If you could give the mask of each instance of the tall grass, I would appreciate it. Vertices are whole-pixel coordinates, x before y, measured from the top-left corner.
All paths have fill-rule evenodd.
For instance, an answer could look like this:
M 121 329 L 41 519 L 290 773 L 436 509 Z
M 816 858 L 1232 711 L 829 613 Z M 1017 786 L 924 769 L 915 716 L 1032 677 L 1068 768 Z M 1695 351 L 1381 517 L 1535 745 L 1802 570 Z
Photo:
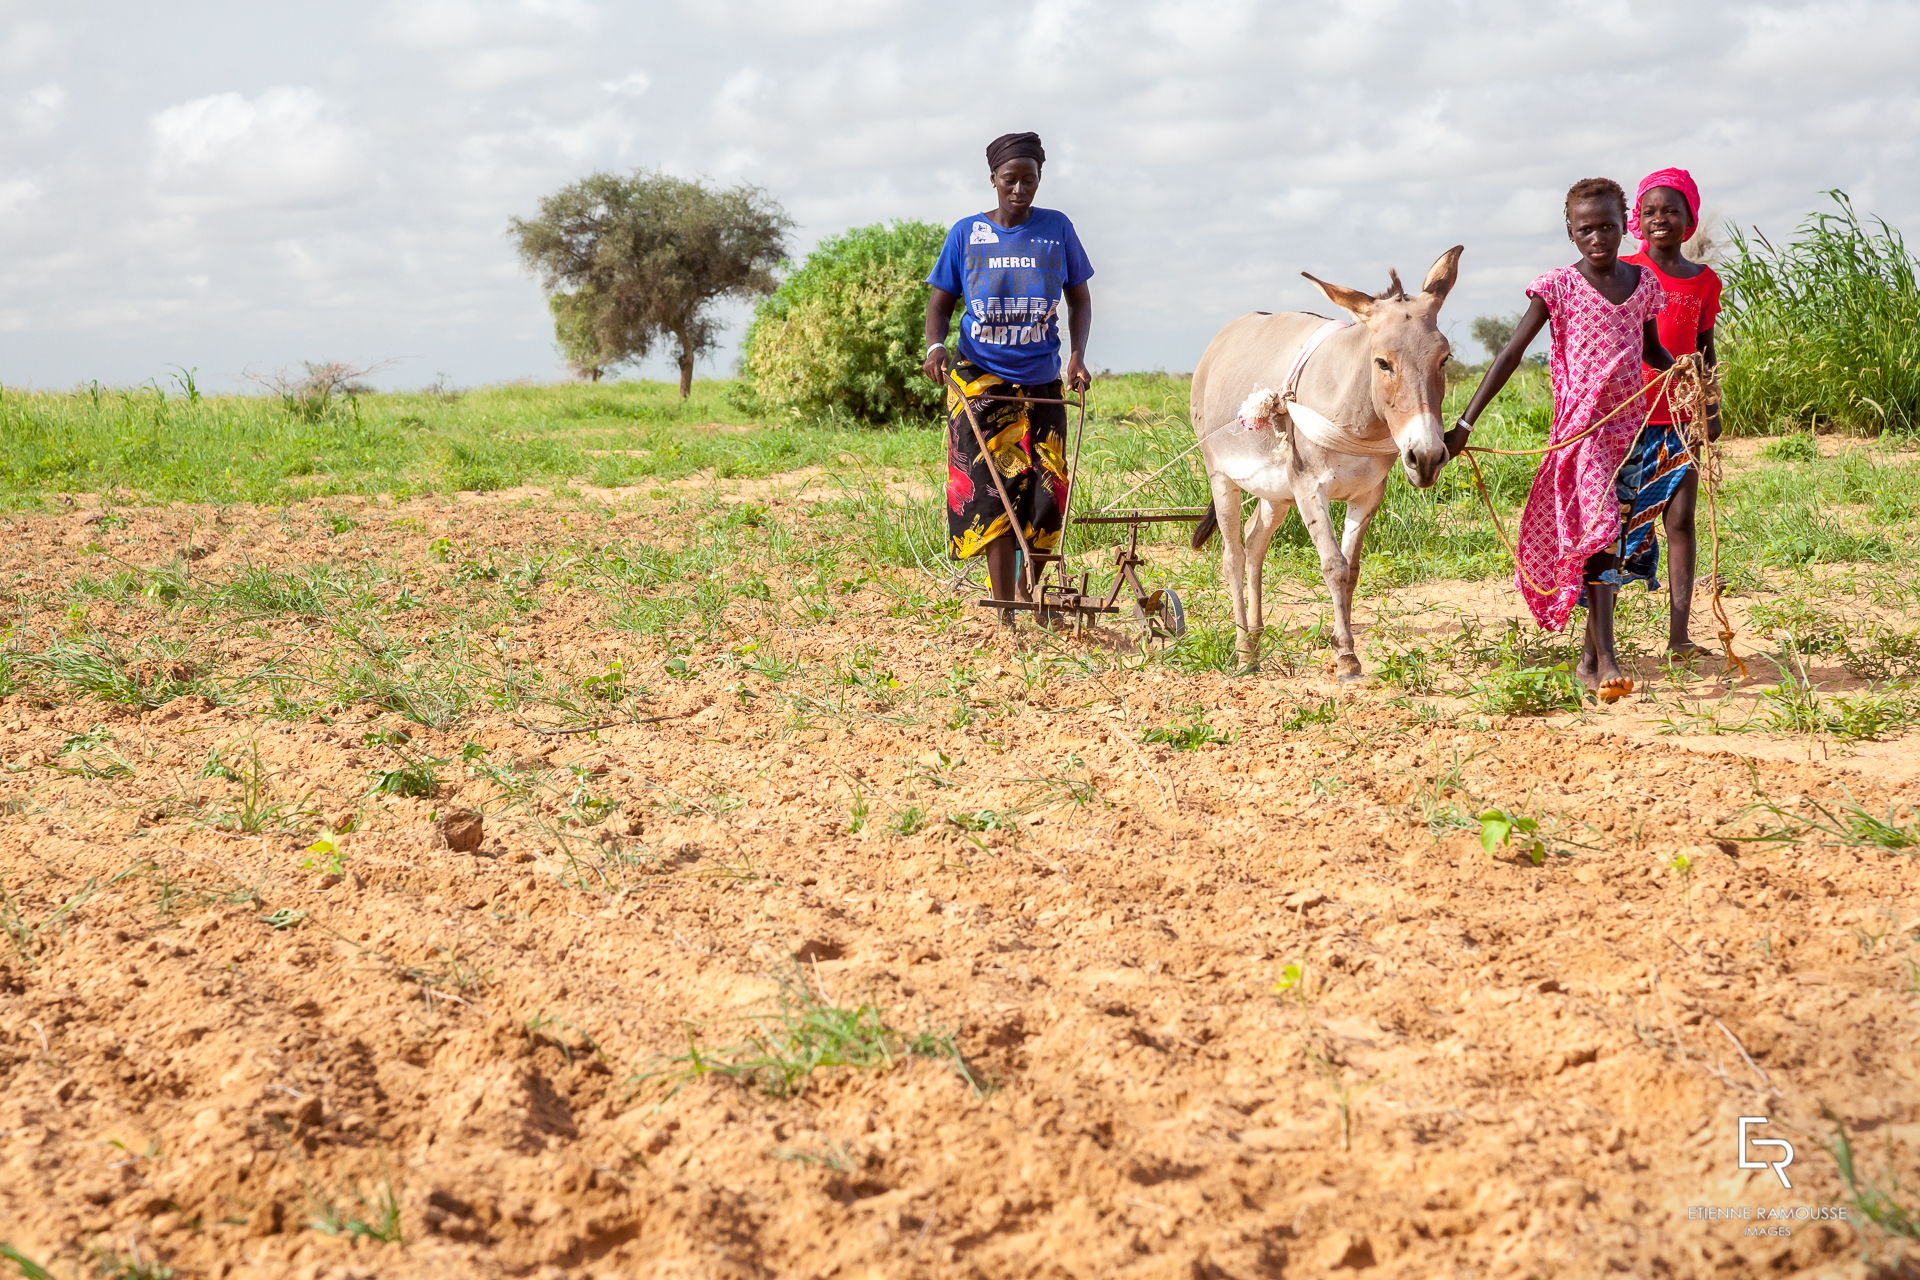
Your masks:
M 1735 228 L 1730 258 L 1721 269 L 1727 287 L 1725 415 L 1729 432 L 1747 434 L 1824 427 L 1866 434 L 1920 432 L 1920 288 L 1916 288 L 1917 262 L 1898 231 L 1878 217 L 1862 218 L 1845 192 L 1828 191 L 1835 208 L 1809 216 L 1790 243 L 1776 245 L 1756 229 L 1750 237 Z
M 278 396 L 172 394 L 158 385 L 116 390 L 92 385 L 70 392 L 28 392 L 0 386 L 0 508 L 37 506 L 54 494 L 97 494 L 106 502 L 192 501 L 277 503 L 341 494 L 414 494 L 572 483 L 613 486 L 684 477 L 707 469 L 721 477 L 764 475 L 810 465 L 832 466 L 846 453 L 888 466 L 937 448 L 912 433 L 848 429 L 801 423 L 739 431 L 751 421 L 729 402 L 728 382 L 702 381 L 684 403 L 669 384 L 653 382 L 479 389 L 462 393 L 374 393 L 336 398 L 320 412 L 295 411 Z

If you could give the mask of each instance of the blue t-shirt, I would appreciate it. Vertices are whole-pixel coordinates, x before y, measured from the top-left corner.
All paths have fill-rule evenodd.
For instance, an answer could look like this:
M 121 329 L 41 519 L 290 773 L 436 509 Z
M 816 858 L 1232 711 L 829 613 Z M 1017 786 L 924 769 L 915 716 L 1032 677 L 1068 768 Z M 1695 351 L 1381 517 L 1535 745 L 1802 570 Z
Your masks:
M 1057 313 L 1064 290 L 1086 282 L 1094 273 L 1070 220 L 1057 210 L 1031 208 L 1027 220 L 1015 227 L 1000 227 L 983 214 L 961 219 L 952 226 L 927 282 L 960 298 L 965 311 L 958 341 L 959 357 L 1019 385 L 1045 384 L 1060 377 L 1060 348 Z

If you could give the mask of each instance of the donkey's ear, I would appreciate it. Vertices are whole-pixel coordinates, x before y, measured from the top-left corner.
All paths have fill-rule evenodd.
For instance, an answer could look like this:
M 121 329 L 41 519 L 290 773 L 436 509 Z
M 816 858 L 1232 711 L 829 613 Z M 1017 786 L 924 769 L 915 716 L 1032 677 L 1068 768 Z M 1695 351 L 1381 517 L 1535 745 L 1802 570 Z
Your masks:
M 1457 279 L 1459 259 L 1463 251 L 1463 246 L 1456 245 L 1443 253 L 1428 271 L 1423 286 L 1423 293 L 1432 297 L 1436 306 L 1446 298 Z
M 1325 296 L 1336 305 L 1346 310 L 1359 320 L 1366 320 L 1374 308 L 1377 299 L 1363 292 L 1323 281 L 1303 270 L 1302 275 L 1318 287 Z

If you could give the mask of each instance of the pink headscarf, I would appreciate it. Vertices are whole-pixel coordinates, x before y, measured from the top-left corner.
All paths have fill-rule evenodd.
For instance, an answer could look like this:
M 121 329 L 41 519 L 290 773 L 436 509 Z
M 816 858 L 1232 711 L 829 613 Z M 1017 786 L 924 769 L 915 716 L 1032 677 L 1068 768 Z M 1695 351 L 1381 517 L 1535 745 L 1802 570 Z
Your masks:
M 1639 204 L 1646 192 L 1657 187 L 1669 187 L 1680 193 L 1687 206 L 1692 221 L 1697 227 L 1700 202 L 1699 191 L 1692 177 L 1686 170 L 1678 168 L 1666 168 L 1653 172 L 1642 179 L 1636 191 L 1632 207 L 1628 210 L 1627 231 L 1637 238 L 1644 240 L 1640 233 Z

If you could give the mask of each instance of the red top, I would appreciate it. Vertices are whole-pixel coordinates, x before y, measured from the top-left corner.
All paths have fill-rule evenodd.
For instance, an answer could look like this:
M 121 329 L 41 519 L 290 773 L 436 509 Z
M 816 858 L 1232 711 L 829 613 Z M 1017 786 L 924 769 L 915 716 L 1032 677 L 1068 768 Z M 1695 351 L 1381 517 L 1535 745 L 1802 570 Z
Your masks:
M 1700 273 L 1690 278 L 1674 277 L 1659 270 L 1646 251 L 1641 251 L 1621 260 L 1643 267 L 1654 274 L 1666 298 L 1666 306 L 1657 317 L 1657 328 L 1662 345 L 1676 358 L 1700 350 L 1700 336 L 1715 325 L 1720 309 L 1722 281 L 1710 267 L 1703 267 Z M 1647 420 L 1652 423 L 1671 424 L 1674 419 L 1664 388 L 1654 399 Z M 1657 376 L 1653 370 L 1643 366 L 1644 381 L 1651 382 Z

